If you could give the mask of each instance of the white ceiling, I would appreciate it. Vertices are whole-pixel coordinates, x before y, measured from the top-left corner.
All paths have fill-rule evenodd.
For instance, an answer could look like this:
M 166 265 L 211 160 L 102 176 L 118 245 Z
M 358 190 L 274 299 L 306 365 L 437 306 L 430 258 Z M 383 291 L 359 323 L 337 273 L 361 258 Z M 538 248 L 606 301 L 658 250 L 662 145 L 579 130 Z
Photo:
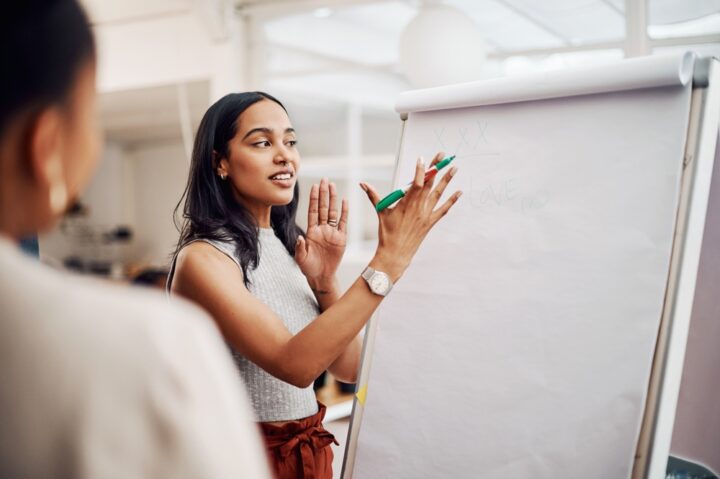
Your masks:
M 186 12 L 191 9 L 193 0 L 80 0 L 87 11 L 92 23 L 99 24 L 134 20 Z
M 486 41 L 490 52 L 506 55 L 516 51 L 577 46 L 589 46 L 603 42 L 622 41 L 625 35 L 624 0 L 472 0 L 444 0 L 444 4 L 455 7 L 473 19 Z M 398 58 L 398 41 L 404 28 L 419 11 L 413 2 L 395 0 L 352 6 L 342 6 L 342 2 L 322 2 L 331 8 L 322 10 L 323 16 L 318 18 L 319 9 L 310 8 L 304 12 L 274 19 L 265 24 L 266 39 L 271 44 L 370 65 L 384 65 L 396 63 Z M 649 25 L 665 30 L 669 36 L 675 30 L 687 35 L 720 32 L 720 0 L 648 0 Z M 427 34 L 443 35 L 441 31 Z
M 268 55 L 267 74 L 269 87 L 283 91 L 343 98 L 379 105 L 391 105 L 398 92 L 411 88 L 399 66 L 399 41 L 405 27 L 419 11 L 421 1 L 396 0 L 361 2 L 349 0 L 326 1 L 300 0 L 294 2 L 268 0 L 262 4 L 275 15 L 264 24 Z M 487 77 L 517 74 L 582 64 L 612 61 L 623 57 L 626 25 L 624 0 L 442 0 L 444 4 L 455 7 L 473 20 L 484 38 L 489 56 L 484 68 Z M 714 34 L 718 36 L 713 51 L 720 51 L 720 0 L 647 0 L 648 31 L 652 38 L 667 38 Z M 309 7 L 302 11 L 296 5 L 304 3 Z M 529 51 L 546 50 L 536 55 L 528 55 Z M 285 12 L 291 4 L 296 6 L 289 14 Z M 442 36 L 442 30 L 427 34 Z

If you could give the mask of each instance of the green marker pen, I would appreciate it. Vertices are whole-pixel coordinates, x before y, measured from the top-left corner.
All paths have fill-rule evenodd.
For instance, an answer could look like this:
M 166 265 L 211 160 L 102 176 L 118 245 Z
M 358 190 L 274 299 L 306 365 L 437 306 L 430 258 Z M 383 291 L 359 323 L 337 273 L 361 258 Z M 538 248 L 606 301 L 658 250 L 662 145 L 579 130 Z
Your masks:
M 413 183 L 411 182 L 403 189 L 399 189 L 392 192 L 376 204 L 376 211 L 379 212 L 390 206 L 405 196 L 405 195 Z M 428 169 L 425 173 L 424 183 L 426 182 L 435 176 L 437 172 L 447 166 L 455 159 L 455 154 L 442 160 Z

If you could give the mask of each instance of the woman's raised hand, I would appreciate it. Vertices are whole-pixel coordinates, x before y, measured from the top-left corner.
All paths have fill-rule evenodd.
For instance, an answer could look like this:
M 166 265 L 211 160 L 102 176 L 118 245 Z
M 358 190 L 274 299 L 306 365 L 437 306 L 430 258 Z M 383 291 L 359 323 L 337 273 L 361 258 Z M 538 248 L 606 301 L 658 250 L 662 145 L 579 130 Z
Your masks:
M 296 244 L 295 260 L 313 288 L 322 288 L 334 281 L 336 272 L 345 250 L 347 235 L 348 203 L 344 198 L 341 202 L 341 208 L 339 213 L 337 207 L 337 188 L 324 177 L 319 184 L 312 184 L 308 212 L 308 224 L 305 237 L 300 236 Z
M 374 260 L 375 266 L 389 274 L 392 280 L 396 281 L 409 265 L 418 248 L 432 227 L 450 210 L 462 193 L 458 190 L 440 206 L 436 207 L 444 191 L 458 169 L 453 166 L 434 186 L 434 178 L 424 183 L 425 166 L 419 157 L 416 167 L 413 183 L 406 195 L 393 208 L 387 208 L 378 213 L 379 223 L 379 237 L 378 248 Z M 365 183 L 360 184 L 374 206 L 382 199 L 373 187 Z M 443 157 L 443 153 L 437 153 L 430 165 L 438 163 Z

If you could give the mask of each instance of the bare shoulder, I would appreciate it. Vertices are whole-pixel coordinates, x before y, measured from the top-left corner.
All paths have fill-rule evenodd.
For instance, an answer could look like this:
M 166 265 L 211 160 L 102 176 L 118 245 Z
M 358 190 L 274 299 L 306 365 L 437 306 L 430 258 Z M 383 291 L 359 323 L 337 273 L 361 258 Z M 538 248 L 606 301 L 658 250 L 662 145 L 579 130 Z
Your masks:
M 234 261 L 226 254 L 205 241 L 197 241 L 182 248 L 177 257 L 175 269 L 175 276 L 171 290 L 176 291 L 188 285 L 195 285 L 212 281 L 221 280 L 236 283 L 243 284 L 243 278 L 242 271 Z

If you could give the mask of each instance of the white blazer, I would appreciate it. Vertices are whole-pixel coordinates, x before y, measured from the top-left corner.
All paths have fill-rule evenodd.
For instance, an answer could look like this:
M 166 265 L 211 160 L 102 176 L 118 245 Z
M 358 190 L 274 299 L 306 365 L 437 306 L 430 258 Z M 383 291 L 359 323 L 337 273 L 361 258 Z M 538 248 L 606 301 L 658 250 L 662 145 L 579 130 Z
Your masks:
M 225 345 L 210 318 L 189 303 L 174 299 L 171 304 L 161 293 L 143 291 L 57 272 L 23 255 L 14 244 L 0 236 L 0 477 L 27 478 L 270 478 L 265 452 L 247 399 Z

